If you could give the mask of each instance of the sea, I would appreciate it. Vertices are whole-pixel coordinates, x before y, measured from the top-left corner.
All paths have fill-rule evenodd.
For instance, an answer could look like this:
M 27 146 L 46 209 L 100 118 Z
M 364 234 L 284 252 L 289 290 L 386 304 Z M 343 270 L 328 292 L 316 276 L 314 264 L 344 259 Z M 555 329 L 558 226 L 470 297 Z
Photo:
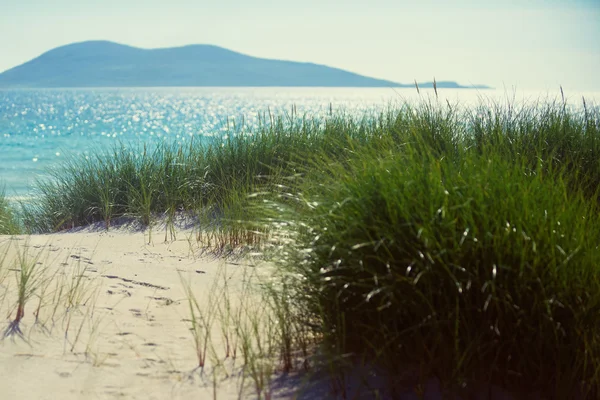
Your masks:
M 89 157 L 100 151 L 122 144 L 135 147 L 144 144 L 152 146 L 164 141 L 187 143 L 254 129 L 269 116 L 281 116 L 287 118 L 325 118 L 340 114 L 359 117 L 399 107 L 403 103 L 435 102 L 469 107 L 490 101 L 500 104 L 562 100 L 563 94 L 570 106 L 581 107 L 585 98 L 587 106 L 597 106 L 600 101 L 600 92 L 561 93 L 559 88 L 554 92 L 483 89 L 437 89 L 437 94 L 432 89 L 364 88 L 113 88 L 86 89 L 30 89 L 0 90 L 0 188 L 10 200 L 26 200 L 35 196 L 34 186 L 36 179 L 46 179 L 48 170 L 58 166 L 70 156 Z

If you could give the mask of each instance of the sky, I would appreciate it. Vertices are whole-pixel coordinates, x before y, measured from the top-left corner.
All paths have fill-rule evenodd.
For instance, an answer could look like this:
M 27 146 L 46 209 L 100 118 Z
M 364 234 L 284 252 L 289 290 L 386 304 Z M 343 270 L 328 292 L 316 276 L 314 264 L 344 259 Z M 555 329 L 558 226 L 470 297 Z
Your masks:
M 0 72 L 34 58 L 51 49 L 62 45 L 89 40 L 107 40 L 144 48 L 170 47 L 192 44 L 211 44 L 259 57 L 318 63 L 347 70 L 368 76 L 400 82 L 453 80 L 465 85 L 486 84 L 498 88 L 530 90 L 557 90 L 560 84 L 566 90 L 600 92 L 600 0 L 456 0 L 452 1 L 416 0 L 306 0 L 300 1 L 270 0 L 0 0 Z

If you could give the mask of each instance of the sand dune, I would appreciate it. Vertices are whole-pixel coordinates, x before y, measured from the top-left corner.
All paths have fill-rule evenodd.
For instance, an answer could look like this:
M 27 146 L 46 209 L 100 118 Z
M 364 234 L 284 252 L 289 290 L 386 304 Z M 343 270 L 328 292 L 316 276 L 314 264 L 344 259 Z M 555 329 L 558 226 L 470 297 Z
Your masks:
M 0 342 L 0 392 L 4 398 L 23 399 L 139 398 L 162 399 L 213 398 L 215 391 L 210 373 L 200 374 L 194 339 L 190 331 L 190 310 L 182 279 L 200 296 L 209 293 L 218 276 L 227 276 L 233 289 L 242 281 L 246 269 L 255 267 L 247 261 L 231 262 L 206 256 L 198 257 L 198 247 L 191 238 L 191 232 L 180 232 L 176 240 L 163 243 L 161 234 L 149 245 L 147 232 L 123 229 L 103 231 L 90 228 L 78 232 L 0 238 L 0 247 L 9 249 L 3 264 L 0 291 L 0 304 L 2 313 L 14 320 L 16 284 L 14 276 L 25 253 L 29 261 L 37 259 L 35 291 L 25 306 L 25 316 L 20 325 L 24 338 L 14 335 Z M 217 398 L 240 398 L 240 376 L 233 376 L 218 382 Z M 71 307 L 65 299 L 56 301 L 60 288 L 65 291 L 77 283 L 81 284 Z M 216 334 L 211 341 L 217 353 L 224 349 Z M 35 314 L 40 303 L 39 296 L 43 296 L 37 322 Z

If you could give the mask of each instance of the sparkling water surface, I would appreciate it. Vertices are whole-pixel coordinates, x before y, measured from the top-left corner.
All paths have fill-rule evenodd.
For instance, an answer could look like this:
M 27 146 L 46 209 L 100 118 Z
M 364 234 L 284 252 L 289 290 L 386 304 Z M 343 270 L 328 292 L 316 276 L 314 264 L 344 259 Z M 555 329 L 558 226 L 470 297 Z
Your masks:
M 137 89 L 70 89 L 0 90 L 0 189 L 4 186 L 7 197 L 15 199 L 28 197 L 36 177 L 44 176 L 45 169 L 58 165 L 68 155 L 89 156 L 95 152 L 122 143 L 133 145 L 145 143 L 150 144 L 166 141 L 185 142 L 191 140 L 204 140 L 233 131 L 233 123 L 251 128 L 259 124 L 259 115 L 290 115 L 293 107 L 297 116 L 305 115 L 310 118 L 325 118 L 331 111 L 359 116 L 399 105 L 406 101 L 418 101 L 424 98 L 438 101 L 430 88 L 418 94 L 415 89 L 301 88 L 141 88 Z M 557 97 L 561 93 L 521 92 L 511 93 L 495 90 L 442 90 L 438 91 L 440 101 L 466 105 L 478 103 L 481 98 L 504 101 L 508 98 L 529 101 Z M 569 96 L 570 103 L 581 103 L 582 94 L 592 105 L 600 97 L 598 93 L 576 93 Z

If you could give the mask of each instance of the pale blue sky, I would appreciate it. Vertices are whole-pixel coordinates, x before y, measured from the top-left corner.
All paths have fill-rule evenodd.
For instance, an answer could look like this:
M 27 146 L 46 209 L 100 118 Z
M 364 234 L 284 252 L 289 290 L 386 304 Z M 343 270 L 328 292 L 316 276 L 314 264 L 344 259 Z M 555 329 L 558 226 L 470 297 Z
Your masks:
M 303 1 L 267 0 L 53 0 L 0 0 L 0 72 L 29 60 L 54 47 L 84 40 L 103 39 L 146 48 L 163 47 L 202 43 L 219 45 L 240 52 L 261 57 L 313 62 L 341 68 L 366 75 L 406 83 L 429 80 L 455 80 L 464 84 L 483 83 L 502 88 L 556 90 L 561 83 L 566 90 L 600 90 L 600 19 L 600 0 L 497 0 L 414 1 L 394 0 L 307 0 Z

